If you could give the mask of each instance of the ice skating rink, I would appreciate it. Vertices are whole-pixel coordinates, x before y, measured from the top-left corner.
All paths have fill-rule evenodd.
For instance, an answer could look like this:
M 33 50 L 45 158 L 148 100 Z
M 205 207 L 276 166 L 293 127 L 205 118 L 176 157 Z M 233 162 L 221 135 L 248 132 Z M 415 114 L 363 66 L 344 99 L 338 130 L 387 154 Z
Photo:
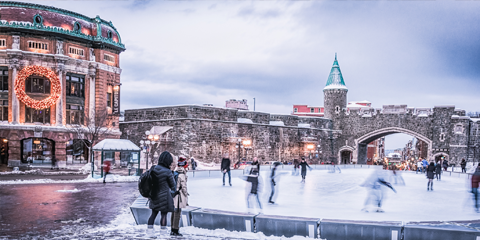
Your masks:
M 264 182 L 261 195 L 262 210 L 263 214 L 305 217 L 314 217 L 328 219 L 368 220 L 377 221 L 444 221 L 480 219 L 480 213 L 474 212 L 472 195 L 469 186 L 469 180 L 464 177 L 442 176 L 441 181 L 434 180 L 433 191 L 427 191 L 427 180 L 424 174 L 415 174 L 415 172 L 401 172 L 405 185 L 393 185 L 397 193 L 387 188 L 382 207 L 384 213 L 362 211 L 367 194 L 367 189 L 360 186 L 375 169 L 342 169 L 341 173 L 330 173 L 326 170 L 319 170 L 307 171 L 306 182 L 301 184 L 301 176 L 292 176 L 291 171 L 285 171 L 278 182 L 278 193 L 275 205 L 269 205 L 270 185 L 268 181 L 269 171 L 261 171 Z M 226 186 L 222 186 L 222 177 L 200 178 L 188 178 L 189 205 L 212 209 L 239 212 L 248 212 L 246 201 L 246 194 L 247 182 L 238 177 L 232 177 L 232 187 L 228 186 L 228 179 L 226 175 Z

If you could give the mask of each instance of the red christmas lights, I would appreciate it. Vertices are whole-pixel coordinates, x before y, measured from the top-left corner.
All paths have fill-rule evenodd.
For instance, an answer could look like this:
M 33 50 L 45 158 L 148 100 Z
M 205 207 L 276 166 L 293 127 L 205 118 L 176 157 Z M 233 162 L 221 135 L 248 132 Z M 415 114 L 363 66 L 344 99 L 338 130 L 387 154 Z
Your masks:
M 19 100 L 29 107 L 33 108 L 38 110 L 48 108 L 52 106 L 57 102 L 60 97 L 61 91 L 61 84 L 59 79 L 55 73 L 51 70 L 47 68 L 40 66 L 27 66 L 18 73 L 15 82 L 14 90 Z M 36 75 L 48 78 L 50 82 L 51 86 L 51 94 L 46 98 L 40 101 L 32 99 L 26 94 L 25 89 L 25 80 L 32 75 Z

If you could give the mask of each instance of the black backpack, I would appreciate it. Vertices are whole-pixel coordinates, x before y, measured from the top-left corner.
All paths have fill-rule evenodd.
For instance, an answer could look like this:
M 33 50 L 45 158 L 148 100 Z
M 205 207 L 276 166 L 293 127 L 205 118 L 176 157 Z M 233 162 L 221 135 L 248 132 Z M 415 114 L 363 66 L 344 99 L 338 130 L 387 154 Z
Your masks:
M 152 166 L 151 168 L 144 173 L 139 177 L 138 186 L 139 191 L 142 196 L 146 198 L 150 198 L 151 196 L 151 192 L 153 188 L 153 184 L 152 171 L 155 166 Z

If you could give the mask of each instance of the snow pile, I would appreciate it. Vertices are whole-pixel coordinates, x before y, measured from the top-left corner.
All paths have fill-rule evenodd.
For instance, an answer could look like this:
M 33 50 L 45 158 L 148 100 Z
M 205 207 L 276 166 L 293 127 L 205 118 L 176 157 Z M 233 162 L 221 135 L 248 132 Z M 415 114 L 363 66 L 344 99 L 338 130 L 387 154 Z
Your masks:
M 221 166 L 215 163 L 207 163 L 196 160 L 195 161 L 197 162 L 197 166 L 196 170 L 219 170 Z

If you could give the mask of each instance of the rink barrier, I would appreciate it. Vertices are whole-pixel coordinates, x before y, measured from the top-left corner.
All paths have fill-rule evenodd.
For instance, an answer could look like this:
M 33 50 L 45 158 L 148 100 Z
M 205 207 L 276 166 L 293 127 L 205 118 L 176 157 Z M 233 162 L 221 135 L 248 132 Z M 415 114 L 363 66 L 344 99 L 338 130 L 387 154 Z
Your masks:
M 295 235 L 307 237 L 312 238 L 317 238 L 318 234 L 318 229 L 320 218 L 313 218 L 293 217 L 270 215 L 266 215 L 260 214 L 255 217 L 255 226 L 256 232 L 261 232 L 268 236 L 279 236 L 292 237 Z
M 340 220 L 331 219 L 322 219 L 319 226 L 320 232 L 320 239 L 337 240 L 351 239 L 360 240 L 400 240 L 402 236 L 402 222 L 392 221 L 379 222 L 369 221 Z
M 309 165 L 314 170 L 330 170 L 334 166 L 338 167 L 341 169 L 378 169 L 380 170 L 384 168 L 379 165 L 374 165 L 352 164 L 347 165 Z M 191 170 L 187 172 L 187 176 L 193 178 L 210 178 L 208 177 L 223 178 L 223 173 L 219 170 L 194 170 L 196 171 Z M 242 176 L 246 173 L 246 169 L 231 169 L 230 172 L 232 178 L 236 178 Z M 282 170 L 293 171 L 293 165 L 280 165 L 277 169 Z M 270 171 L 272 167 L 271 165 L 261 165 L 260 168 L 261 172 Z M 227 179 L 228 175 L 226 174 L 225 178 Z
M 429 240 L 436 240 L 440 239 L 445 240 L 480 240 L 480 231 L 476 228 L 454 222 L 420 222 L 412 223 L 412 222 L 404 225 L 404 240 L 412 240 L 416 239 Z
M 383 221 L 379 222 L 371 221 L 344 220 L 279 216 L 222 211 L 188 206 L 182 209 L 182 214 L 179 227 L 191 226 L 213 230 L 218 229 L 223 229 L 231 231 L 254 232 L 262 232 L 266 235 L 291 237 L 295 235 L 307 237 L 334 240 L 347 240 L 351 239 L 360 240 L 431 240 L 480 240 L 480 220 L 440 222 L 409 222 Z M 139 196 L 130 207 L 137 225 L 146 225 L 151 213 L 146 198 Z M 171 212 L 167 217 L 167 226 L 171 226 Z M 160 225 L 160 213 L 155 220 L 155 225 Z
M 198 209 L 190 212 L 192 221 L 192 226 L 202 228 L 213 230 L 218 229 L 223 229 L 231 231 L 254 232 L 254 219 L 256 214 L 233 212 L 216 210 L 212 209 Z
M 147 224 L 152 211 L 148 207 L 147 199 L 141 196 L 139 196 L 131 206 L 130 209 L 135 219 L 137 225 Z M 191 216 L 190 212 L 201 208 L 188 206 L 186 208 L 182 208 L 182 211 L 180 221 L 180 227 L 191 226 Z M 167 226 L 171 226 L 171 213 L 169 212 L 167 216 Z M 155 225 L 159 226 L 160 222 L 161 214 L 158 214 L 155 220 Z

